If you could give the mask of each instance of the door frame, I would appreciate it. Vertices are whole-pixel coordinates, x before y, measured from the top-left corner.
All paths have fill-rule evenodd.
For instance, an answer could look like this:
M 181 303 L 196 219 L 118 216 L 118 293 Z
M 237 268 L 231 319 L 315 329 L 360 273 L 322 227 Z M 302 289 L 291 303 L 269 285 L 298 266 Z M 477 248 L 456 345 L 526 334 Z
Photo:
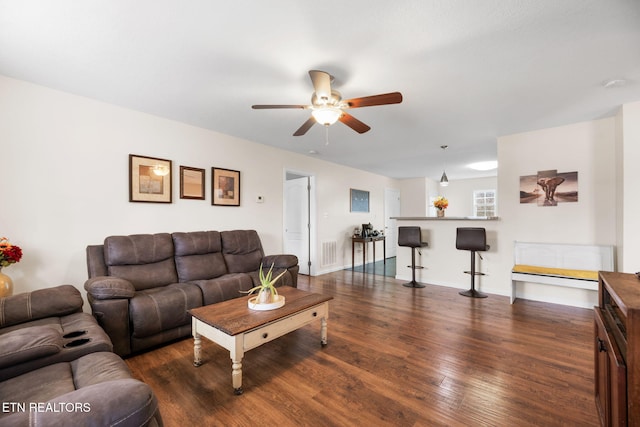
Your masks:
M 397 201 L 395 201 L 397 208 L 398 216 L 400 216 L 401 202 L 401 191 L 394 188 L 384 188 L 384 221 L 385 237 L 389 232 L 392 225 L 394 229 L 393 235 L 396 237 L 395 241 L 391 241 L 387 238 L 385 238 L 386 252 L 387 256 L 392 257 L 396 257 L 397 229 L 397 220 L 390 220 L 391 215 L 387 211 L 387 207 L 391 202 L 390 197 L 395 197 L 397 194 Z
M 286 238 L 286 232 L 287 226 L 286 221 L 285 208 L 286 199 L 284 196 L 286 182 L 288 174 L 293 174 L 302 177 L 307 177 L 310 188 L 307 193 L 308 197 L 307 199 L 309 215 L 308 239 L 309 243 L 308 248 L 308 260 L 299 260 L 300 271 L 303 275 L 305 271 L 311 276 L 317 275 L 317 255 L 316 246 L 317 226 L 316 203 L 316 178 L 313 173 L 296 169 L 285 167 L 283 171 L 283 224 L 282 231 L 283 245 Z

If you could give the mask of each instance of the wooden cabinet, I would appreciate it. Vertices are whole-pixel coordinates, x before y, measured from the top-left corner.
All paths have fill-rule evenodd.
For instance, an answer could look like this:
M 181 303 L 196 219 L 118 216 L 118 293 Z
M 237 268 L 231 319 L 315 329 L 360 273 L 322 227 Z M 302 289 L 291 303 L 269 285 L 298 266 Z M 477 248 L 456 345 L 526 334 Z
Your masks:
M 594 310 L 595 316 L 594 325 L 595 398 L 601 424 L 605 426 L 640 426 L 640 281 L 634 274 L 606 272 L 599 272 L 599 298 L 598 305 Z

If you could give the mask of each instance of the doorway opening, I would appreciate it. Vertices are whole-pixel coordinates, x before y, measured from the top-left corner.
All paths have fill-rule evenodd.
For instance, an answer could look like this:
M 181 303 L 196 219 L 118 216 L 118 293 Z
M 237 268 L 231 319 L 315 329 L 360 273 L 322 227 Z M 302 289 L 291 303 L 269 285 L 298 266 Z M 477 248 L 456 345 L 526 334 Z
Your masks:
M 386 260 L 374 260 L 363 265 L 353 267 L 353 271 L 390 277 L 395 277 L 397 269 L 396 263 L 397 241 L 397 220 L 392 218 L 399 217 L 401 208 L 400 191 L 396 189 L 385 188 L 384 193 L 384 228 L 385 242 L 384 240 Z M 374 241 L 373 243 L 365 243 L 365 245 L 370 244 L 376 245 Z

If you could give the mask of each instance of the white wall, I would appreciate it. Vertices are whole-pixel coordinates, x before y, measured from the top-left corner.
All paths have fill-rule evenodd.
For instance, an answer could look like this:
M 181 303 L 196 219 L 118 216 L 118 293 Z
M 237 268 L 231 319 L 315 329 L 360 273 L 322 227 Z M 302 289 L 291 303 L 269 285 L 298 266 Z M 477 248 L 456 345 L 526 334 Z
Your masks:
M 488 190 L 490 189 L 497 190 L 497 177 L 488 177 L 484 178 L 455 180 L 450 180 L 448 186 L 444 187 L 439 187 L 436 194 L 431 194 L 434 196 L 441 195 L 447 198 L 449 202 L 449 206 L 446 210 L 446 216 L 457 217 L 467 217 L 473 215 L 473 192 L 480 190 Z
M 427 187 L 427 183 L 428 179 L 424 178 L 412 178 L 410 179 L 403 179 L 399 180 L 401 195 L 401 216 L 411 216 L 422 217 L 427 215 L 428 192 Z
M 621 189 L 618 193 L 619 197 L 617 205 L 620 212 L 618 213 L 619 229 L 618 239 L 619 271 L 631 273 L 640 271 L 640 199 L 638 189 L 640 181 L 640 102 L 623 105 L 618 118 L 620 122 L 618 131 L 622 133 L 619 142 L 618 156 L 616 164 L 619 171 L 618 184 Z
M 4 270 L 13 278 L 16 293 L 66 283 L 72 284 L 81 289 L 86 278 L 85 247 L 89 244 L 100 244 L 107 235 L 202 230 L 257 229 L 266 253 L 279 253 L 282 248 L 284 170 L 299 170 L 316 175 L 317 190 L 318 245 L 324 240 L 337 240 L 341 255 L 335 268 L 350 264 L 350 246 L 347 237 L 355 225 L 370 221 L 378 228 L 382 228 L 384 188 L 399 188 L 395 180 L 292 153 L 222 134 L 0 76 L 0 142 L 2 150 L 2 181 L 0 217 L 0 236 L 6 236 L 25 252 L 22 261 Z M 133 203 L 128 202 L 128 154 L 136 154 L 173 160 L 173 204 Z M 241 207 L 211 206 L 211 170 L 213 166 L 241 171 Z M 206 169 L 206 201 L 179 199 L 178 174 L 180 165 Z M 371 214 L 353 214 L 349 212 L 349 191 L 351 187 L 371 191 Z M 266 202 L 260 204 L 254 201 L 261 194 Z
M 616 118 L 607 118 L 564 126 L 507 136 L 498 139 L 498 156 L 499 164 L 498 185 L 499 215 L 502 220 L 497 240 L 504 253 L 504 263 L 500 270 L 503 274 L 502 283 L 507 284 L 513 256 L 513 241 L 616 245 L 616 226 L 615 191 L 616 187 L 615 158 Z M 579 201 L 575 203 L 560 203 L 554 207 L 540 207 L 536 204 L 521 204 L 519 198 L 519 177 L 555 168 L 558 172 L 578 172 Z M 527 298 L 588 307 L 596 304 L 595 292 L 539 285 L 524 284 L 518 292 Z

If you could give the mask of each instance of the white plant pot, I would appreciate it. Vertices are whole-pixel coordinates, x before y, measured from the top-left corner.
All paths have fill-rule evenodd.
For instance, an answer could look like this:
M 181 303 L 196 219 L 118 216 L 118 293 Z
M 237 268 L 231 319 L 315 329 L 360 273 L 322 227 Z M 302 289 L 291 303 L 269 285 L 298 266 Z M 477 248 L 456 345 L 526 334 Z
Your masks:
M 268 303 L 262 303 L 258 302 L 258 296 L 249 298 L 248 301 L 248 307 L 253 310 L 260 311 L 264 311 L 276 309 L 284 306 L 285 302 L 285 297 L 281 295 L 274 295 L 272 298 L 272 302 Z

